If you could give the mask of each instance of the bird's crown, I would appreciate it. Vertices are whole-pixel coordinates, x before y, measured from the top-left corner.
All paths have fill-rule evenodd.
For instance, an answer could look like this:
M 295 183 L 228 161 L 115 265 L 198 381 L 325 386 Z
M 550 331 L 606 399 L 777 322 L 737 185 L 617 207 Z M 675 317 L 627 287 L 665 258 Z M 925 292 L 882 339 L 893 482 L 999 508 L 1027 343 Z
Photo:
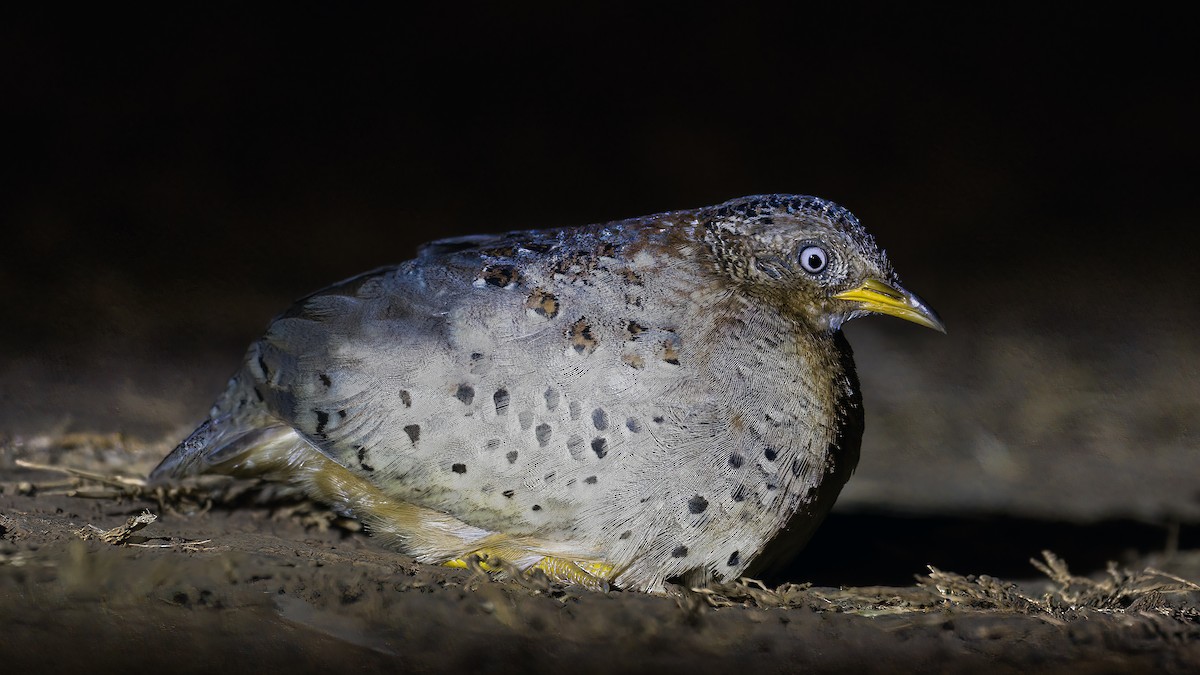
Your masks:
M 748 282 L 768 282 L 798 275 L 800 279 L 823 286 L 845 276 L 870 274 L 891 281 L 895 276 L 885 253 L 878 248 L 873 238 L 850 211 L 830 201 L 807 195 L 770 194 L 738 198 L 698 211 L 698 221 L 705 229 L 705 238 L 718 262 L 730 275 Z
M 931 310 L 901 286 L 886 255 L 852 213 L 830 201 L 806 195 L 771 194 L 743 197 L 696 211 L 694 223 L 699 227 L 717 268 L 756 296 L 771 299 L 795 316 L 807 315 L 813 324 L 837 329 L 845 320 L 870 312 L 890 313 L 943 331 L 941 322 Z

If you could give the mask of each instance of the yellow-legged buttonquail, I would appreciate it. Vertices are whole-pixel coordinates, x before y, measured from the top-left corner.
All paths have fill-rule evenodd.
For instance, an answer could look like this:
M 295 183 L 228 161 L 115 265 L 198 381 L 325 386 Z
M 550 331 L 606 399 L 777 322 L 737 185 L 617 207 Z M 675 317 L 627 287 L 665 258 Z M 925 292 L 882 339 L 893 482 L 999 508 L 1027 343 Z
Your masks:
M 272 323 L 202 423 L 151 475 L 158 480 L 206 472 L 261 476 L 290 483 L 361 521 L 396 548 L 427 562 L 458 564 L 477 552 L 591 587 L 661 590 L 666 579 L 681 577 L 689 583 L 736 578 L 753 565 L 799 550 L 829 509 L 857 463 L 863 424 L 861 397 L 842 323 L 868 313 L 885 313 L 942 331 L 937 314 L 899 285 L 888 261 L 853 215 L 832 203 L 808 196 L 772 195 L 740 198 L 720 205 L 585 227 L 457 238 L 427 244 L 416 259 L 358 276 L 301 300 Z

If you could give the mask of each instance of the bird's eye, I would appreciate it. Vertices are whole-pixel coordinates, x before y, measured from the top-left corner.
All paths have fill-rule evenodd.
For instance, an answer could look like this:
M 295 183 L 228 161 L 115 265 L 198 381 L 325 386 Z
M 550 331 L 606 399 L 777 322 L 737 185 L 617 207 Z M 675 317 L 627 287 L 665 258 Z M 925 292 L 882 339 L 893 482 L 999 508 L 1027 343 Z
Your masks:
M 817 274 L 823 271 L 827 265 L 827 255 L 824 249 L 818 246 L 807 246 L 800 251 L 799 258 L 799 262 L 802 268 L 806 271 L 813 274 Z

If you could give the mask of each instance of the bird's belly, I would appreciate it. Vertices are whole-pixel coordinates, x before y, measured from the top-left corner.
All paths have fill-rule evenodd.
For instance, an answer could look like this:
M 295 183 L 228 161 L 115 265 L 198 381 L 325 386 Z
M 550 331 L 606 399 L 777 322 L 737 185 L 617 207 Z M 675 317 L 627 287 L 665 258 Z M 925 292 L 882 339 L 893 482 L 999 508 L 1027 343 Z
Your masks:
M 364 432 L 339 437 L 338 428 L 327 428 L 335 459 L 397 499 L 445 512 L 473 526 L 506 534 L 535 536 L 596 554 L 648 583 L 697 568 L 719 578 L 738 575 L 789 517 L 817 495 L 814 488 L 824 476 L 825 455 L 836 432 L 824 419 L 832 416 L 793 382 L 758 378 L 753 391 L 717 386 L 727 380 L 695 368 L 690 376 L 669 372 L 611 372 L 602 368 L 562 372 L 516 370 L 502 354 L 454 371 L 435 363 L 441 380 L 384 378 L 394 395 L 381 423 Z M 664 361 L 651 367 L 679 369 Z

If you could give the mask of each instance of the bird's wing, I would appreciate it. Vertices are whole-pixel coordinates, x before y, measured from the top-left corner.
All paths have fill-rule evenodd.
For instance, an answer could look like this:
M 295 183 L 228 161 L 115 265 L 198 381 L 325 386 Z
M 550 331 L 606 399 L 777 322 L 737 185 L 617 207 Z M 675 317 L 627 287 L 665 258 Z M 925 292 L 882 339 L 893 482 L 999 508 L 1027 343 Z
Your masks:
M 279 317 L 248 353 L 244 372 L 269 414 L 339 464 L 378 485 L 391 496 L 456 515 L 495 528 L 524 519 L 516 513 L 539 505 L 543 521 L 555 514 L 565 522 L 573 516 L 533 502 L 533 492 L 521 488 L 527 475 L 552 473 L 556 458 L 548 456 L 547 435 L 554 426 L 554 450 L 569 440 L 559 420 L 590 427 L 577 443 L 587 450 L 595 435 L 589 406 L 586 420 L 577 420 L 582 403 L 575 399 L 578 372 L 557 363 L 570 347 L 566 334 L 572 319 L 530 299 L 537 298 L 536 279 L 521 276 L 531 268 L 527 261 L 551 259 L 563 240 L 563 232 L 547 231 L 454 240 L 434 244 L 442 250 L 426 249 L 420 259 L 360 276 L 309 296 Z M 595 244 L 586 232 L 572 239 L 572 252 Z M 610 298 L 589 301 L 603 306 Z
M 639 447 L 666 428 L 653 420 L 671 417 L 669 390 L 678 386 L 681 370 L 671 354 L 680 340 L 672 330 L 683 326 L 649 295 L 657 289 L 640 281 L 622 249 L 622 233 L 599 227 L 471 239 L 471 247 L 420 258 L 315 294 L 277 320 L 247 359 L 247 374 L 257 382 L 270 413 L 338 463 L 378 485 L 395 498 L 453 514 L 477 526 L 496 531 L 527 533 L 570 530 L 590 509 L 601 508 L 600 496 L 635 478 L 640 462 L 654 462 L 652 453 L 630 461 L 621 459 L 626 448 Z

